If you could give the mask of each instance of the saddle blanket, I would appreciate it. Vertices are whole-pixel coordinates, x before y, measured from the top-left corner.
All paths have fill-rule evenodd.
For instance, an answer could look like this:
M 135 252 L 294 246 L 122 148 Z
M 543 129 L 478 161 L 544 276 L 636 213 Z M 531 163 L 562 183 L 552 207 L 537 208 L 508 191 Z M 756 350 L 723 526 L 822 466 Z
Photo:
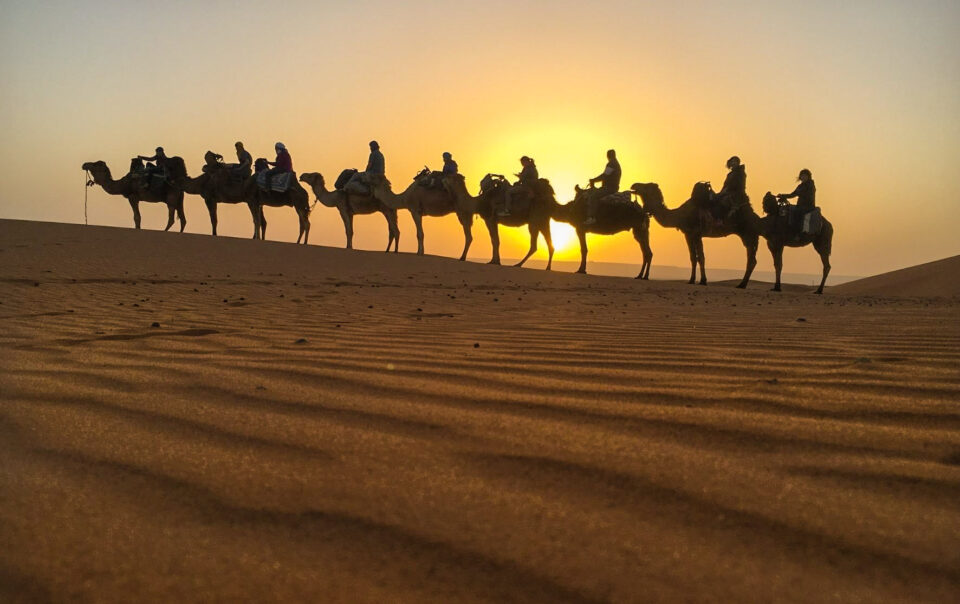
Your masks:
M 287 191 L 295 180 L 295 173 L 291 172 L 288 172 L 272 176 L 269 190 L 276 192 L 283 192 Z M 257 185 L 262 189 L 266 190 L 265 176 L 265 172 L 263 171 L 257 174 Z

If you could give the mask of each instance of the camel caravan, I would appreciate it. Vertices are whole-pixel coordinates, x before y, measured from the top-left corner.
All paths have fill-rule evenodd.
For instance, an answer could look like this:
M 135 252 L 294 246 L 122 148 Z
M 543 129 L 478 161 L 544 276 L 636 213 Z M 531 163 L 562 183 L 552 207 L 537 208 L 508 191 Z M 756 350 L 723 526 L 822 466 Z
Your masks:
M 178 217 L 181 233 L 187 224 L 183 208 L 184 194 L 201 196 L 209 212 L 213 236 L 217 235 L 217 205 L 246 203 L 252 216 L 254 240 L 267 237 L 263 206 L 294 208 L 299 221 L 298 242 L 308 243 L 312 207 L 306 185 L 320 205 L 337 209 L 343 222 L 347 249 L 353 249 L 353 216 L 380 213 L 387 222 L 387 251 L 399 252 L 398 210 L 409 212 L 417 230 L 417 255 L 424 255 L 423 217 L 455 215 L 463 228 L 464 244 L 459 260 L 466 260 L 473 238 L 471 225 L 477 215 L 485 222 L 492 245 L 491 264 L 501 264 L 499 225 L 529 228 L 530 248 L 516 266 L 522 266 L 537 250 L 541 235 L 548 249 L 547 271 L 551 269 L 554 251 L 550 230 L 551 220 L 571 224 L 577 233 L 582 258 L 577 273 L 587 273 L 587 234 L 610 235 L 629 230 L 641 248 L 642 264 L 636 279 L 649 280 L 653 254 L 648 240 L 651 218 L 662 226 L 683 232 L 692 264 L 689 283 L 707 285 L 703 239 L 736 236 L 743 242 L 747 257 L 746 269 L 738 288 L 746 288 L 756 264 L 758 241 L 763 236 L 773 257 L 776 278 L 773 290 L 780 292 L 783 248 L 812 245 L 822 260 L 822 278 L 816 293 L 822 293 L 829 271 L 833 229 L 815 204 L 815 185 L 810 170 L 801 170 L 794 192 L 776 195 L 768 191 L 763 197 L 761 217 L 754 211 L 746 192 L 746 171 L 738 156 L 727 160 L 728 173 L 721 190 L 715 193 L 709 182 L 696 182 L 689 198 L 674 209 L 668 209 L 657 183 L 636 183 L 624 192 L 620 190 L 621 169 L 614 150 L 608 151 L 606 168 L 584 188 L 576 185 L 574 200 L 560 204 L 548 179 L 540 178 L 534 159 L 524 156 L 515 183 L 500 174 L 486 174 L 476 196 L 471 195 L 451 153 L 443 153 L 443 169 L 436 172 L 424 167 L 401 192 L 395 192 L 385 173 L 385 160 L 377 142 L 372 141 L 366 170 L 344 169 L 329 190 L 321 173 L 308 172 L 296 177 L 289 152 L 282 143 L 275 144 L 276 160 L 253 159 L 240 142 L 236 143 L 237 163 L 225 163 L 221 155 L 208 150 L 200 176 L 189 177 L 183 158 L 167 156 L 159 146 L 153 156 L 133 158 L 128 173 L 116 181 L 104 161 L 84 163 L 82 167 L 88 174 L 87 186 L 100 185 L 108 194 L 126 197 L 133 211 L 135 228 L 141 228 L 140 202 L 166 203 L 168 211 L 167 231 Z

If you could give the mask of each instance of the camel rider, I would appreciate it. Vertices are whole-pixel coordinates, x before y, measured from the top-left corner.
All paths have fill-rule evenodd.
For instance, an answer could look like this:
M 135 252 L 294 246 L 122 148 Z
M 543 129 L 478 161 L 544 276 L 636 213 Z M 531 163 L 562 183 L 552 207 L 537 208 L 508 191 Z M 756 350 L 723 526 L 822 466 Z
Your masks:
M 520 157 L 520 162 L 523 167 L 520 173 L 516 175 L 519 180 L 504 194 L 505 200 L 503 211 L 498 212 L 498 216 L 505 217 L 511 214 L 512 197 L 515 191 L 519 188 L 530 192 L 530 194 L 535 194 L 535 187 L 540 178 L 534 160 L 527 156 Z
M 147 164 L 144 171 L 144 177 L 149 184 L 151 175 L 159 174 L 165 177 L 167 172 L 166 167 L 168 159 L 162 147 L 156 147 L 154 156 L 150 157 L 138 155 L 136 159 L 149 162 L 154 162 L 154 164 Z
M 785 200 L 797 198 L 796 215 L 793 222 L 799 225 L 803 225 L 804 217 L 808 213 L 816 208 L 816 187 L 810 170 L 806 169 L 802 169 L 799 173 L 798 178 L 799 183 L 792 193 L 776 195 L 779 200 Z
M 598 182 L 602 182 L 601 187 L 597 193 L 588 197 L 587 204 L 587 217 L 583 225 L 596 224 L 595 214 L 597 202 L 601 199 L 609 195 L 618 193 L 619 189 L 622 172 L 620 165 L 617 159 L 615 150 L 611 149 L 607 151 L 607 163 L 604 172 L 589 181 L 591 188 Z
M 740 207 L 749 201 L 745 191 L 746 181 L 745 167 L 738 156 L 733 156 L 727 160 L 726 166 L 729 171 L 726 177 L 721 191 L 716 194 L 714 206 L 714 217 L 719 218 L 720 209 L 726 204 L 729 208 L 727 218 L 732 217 Z
M 380 149 L 380 147 L 377 141 L 372 141 L 369 143 L 370 153 L 365 173 L 369 175 L 374 175 L 385 176 L 385 159 Z
M 235 145 L 238 162 L 233 168 L 233 173 L 238 176 L 244 176 L 250 173 L 252 167 L 253 161 L 252 155 L 247 151 L 246 151 L 242 142 L 238 140 Z
M 442 158 L 443 156 L 443 167 L 442 172 L 444 176 L 449 175 L 453 175 L 458 174 L 458 166 L 457 162 L 452 159 L 452 154 L 448 152 L 444 152 Z
M 271 186 L 271 180 L 273 176 L 290 172 L 293 172 L 292 159 L 284 144 L 278 141 L 275 145 L 275 150 L 277 154 L 275 162 L 267 162 L 267 164 L 273 167 L 266 171 L 264 180 L 266 190 L 270 192 Z

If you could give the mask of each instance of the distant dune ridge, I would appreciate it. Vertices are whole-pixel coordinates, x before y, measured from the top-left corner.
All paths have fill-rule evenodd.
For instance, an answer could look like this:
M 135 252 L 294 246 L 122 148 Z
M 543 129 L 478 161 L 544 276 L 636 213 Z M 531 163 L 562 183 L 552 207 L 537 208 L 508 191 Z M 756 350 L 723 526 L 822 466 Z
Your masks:
M 817 297 L 804 285 L 776 294 L 760 282 L 747 289 L 497 267 L 451 259 L 113 228 L 0 220 L 0 602 L 72 601 L 589 602 L 681 601 L 954 602 L 960 590 L 960 304 L 956 298 L 905 298 L 837 292 Z M 954 258 L 917 268 L 932 282 L 957 273 Z M 896 295 L 919 281 L 894 280 L 900 271 L 879 277 Z
M 902 296 L 925 297 L 948 296 L 960 296 L 960 255 L 948 258 L 853 281 L 831 288 L 832 292 L 855 295 Z

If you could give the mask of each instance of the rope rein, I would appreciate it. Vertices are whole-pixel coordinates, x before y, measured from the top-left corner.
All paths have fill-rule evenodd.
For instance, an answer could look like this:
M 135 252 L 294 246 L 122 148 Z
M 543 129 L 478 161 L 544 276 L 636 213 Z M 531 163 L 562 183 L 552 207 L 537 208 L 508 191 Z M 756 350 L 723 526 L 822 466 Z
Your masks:
M 89 170 L 85 170 L 85 175 L 84 200 L 84 222 L 85 226 L 88 225 L 88 193 L 90 187 L 94 186 L 94 181 L 91 177 Z

